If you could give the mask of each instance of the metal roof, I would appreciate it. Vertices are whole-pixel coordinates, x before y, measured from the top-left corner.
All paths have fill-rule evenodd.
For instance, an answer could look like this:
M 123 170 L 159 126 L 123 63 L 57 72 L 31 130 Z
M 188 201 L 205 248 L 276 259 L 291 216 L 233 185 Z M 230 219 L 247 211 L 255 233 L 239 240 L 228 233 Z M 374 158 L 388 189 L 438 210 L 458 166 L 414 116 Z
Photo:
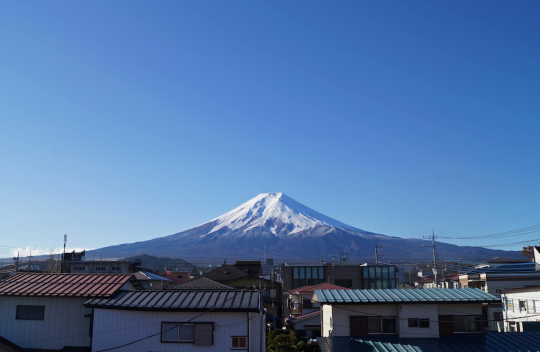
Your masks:
M 316 302 L 325 303 L 353 304 L 366 303 L 416 303 L 420 302 L 425 303 L 462 302 L 476 302 L 499 303 L 500 299 L 479 289 L 466 288 L 464 289 L 413 289 L 409 290 L 397 289 L 350 290 L 316 290 L 312 300 Z
M 153 273 L 142 271 L 140 271 L 134 274 L 134 275 L 137 280 L 142 281 L 160 281 L 173 282 L 173 280 L 157 275 Z
M 536 351 L 540 351 L 540 332 L 517 332 L 513 333 L 489 333 L 485 335 L 481 335 L 469 336 L 465 335 L 453 336 L 447 336 L 439 338 L 404 338 L 390 337 L 370 338 L 332 337 L 333 338 L 321 337 L 317 338 L 321 352 L 385 352 L 389 351 L 412 352 L 500 352 L 505 351 L 509 352 Z
M 127 291 L 121 292 L 112 298 L 106 299 L 91 299 L 84 303 L 86 307 L 109 309 L 148 310 L 187 311 L 196 311 L 213 309 L 213 311 L 251 311 L 258 312 L 260 309 L 259 293 L 255 291 L 177 291 L 167 290 L 169 291 Z
M 110 297 L 132 278 L 132 275 L 118 274 L 62 274 L 56 273 L 52 274 L 36 273 L 18 273 L 3 280 L 0 284 L 0 296 L 4 295 L 15 296 L 51 296 L 74 297 Z

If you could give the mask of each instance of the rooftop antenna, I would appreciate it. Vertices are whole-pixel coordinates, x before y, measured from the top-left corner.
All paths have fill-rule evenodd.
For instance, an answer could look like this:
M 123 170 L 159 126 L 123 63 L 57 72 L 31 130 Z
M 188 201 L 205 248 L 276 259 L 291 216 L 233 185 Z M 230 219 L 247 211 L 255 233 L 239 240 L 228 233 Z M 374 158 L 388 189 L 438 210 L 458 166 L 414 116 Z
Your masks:
M 376 266 L 380 265 L 379 264 L 379 258 L 384 256 L 386 255 L 382 253 L 378 253 L 378 249 L 385 248 L 385 245 L 381 245 L 375 244 L 375 252 Z
M 339 263 L 340 267 L 341 266 L 343 261 L 344 262 L 349 258 L 345 258 L 345 255 L 350 253 L 348 252 L 340 252 Z
M 64 272 L 65 255 L 65 251 L 67 240 L 67 234 L 65 234 L 64 237 L 64 241 L 62 259 L 61 268 L 61 272 Z

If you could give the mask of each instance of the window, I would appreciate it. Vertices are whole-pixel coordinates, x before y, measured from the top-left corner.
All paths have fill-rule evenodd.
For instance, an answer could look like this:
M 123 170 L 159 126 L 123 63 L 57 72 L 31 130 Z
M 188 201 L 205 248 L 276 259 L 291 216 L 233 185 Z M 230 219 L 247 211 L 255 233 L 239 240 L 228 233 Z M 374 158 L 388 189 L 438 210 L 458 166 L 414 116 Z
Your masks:
M 162 322 L 162 342 L 192 343 L 198 346 L 209 346 L 213 345 L 213 323 L 194 323 L 172 322 Z
M 19 320 L 44 320 L 44 311 L 45 307 L 43 306 L 18 305 L 16 311 L 16 319 Z
M 77 267 L 73 267 L 73 271 L 86 271 L 87 269 L 86 267 L 82 266 L 75 266 Z
M 106 271 L 106 267 L 102 266 L 98 267 L 95 267 L 95 271 Z
M 384 318 L 372 317 L 368 317 L 368 334 L 396 334 L 396 319 L 393 317 Z
M 194 342 L 194 324 L 172 323 L 162 323 L 162 341 L 173 342 Z
M 411 328 L 426 328 L 426 329 L 430 327 L 429 322 L 429 318 L 409 318 L 408 321 L 408 327 Z
M 184 277 L 182 275 L 178 275 L 177 277 L 178 279 L 182 279 Z
M 540 300 L 534 300 L 535 313 L 540 313 Z
M 120 271 L 120 269 L 121 271 L 120 266 L 115 266 L 111 267 L 111 270 L 114 271 Z
M 511 299 L 507 299 L 507 307 L 506 307 L 508 311 L 512 311 L 512 312 L 514 311 L 513 300 Z
M 522 312 L 526 312 L 527 310 L 527 301 L 525 300 L 519 300 L 519 311 Z
M 303 287 L 303 286 L 320 284 L 325 282 L 324 279 L 324 267 L 293 267 L 293 288 Z
M 232 336 L 231 339 L 231 349 L 247 349 L 247 337 L 243 336 Z
M 452 321 L 453 319 L 453 333 L 480 333 L 482 330 L 482 322 L 480 316 L 453 316 Z
M 372 266 L 370 267 L 364 267 L 362 271 L 363 281 L 363 289 L 376 289 L 395 288 L 396 278 L 396 271 L 394 266 Z

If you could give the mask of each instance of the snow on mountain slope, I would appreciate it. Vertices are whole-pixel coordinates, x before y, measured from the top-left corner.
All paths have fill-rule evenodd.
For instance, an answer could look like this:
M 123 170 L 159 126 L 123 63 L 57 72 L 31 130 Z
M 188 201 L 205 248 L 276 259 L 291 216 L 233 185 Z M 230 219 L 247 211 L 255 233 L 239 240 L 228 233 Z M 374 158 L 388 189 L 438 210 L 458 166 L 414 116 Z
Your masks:
M 247 231 L 259 227 L 264 227 L 275 235 L 282 234 L 292 234 L 319 226 L 330 226 L 338 228 L 343 228 L 358 232 L 365 232 L 340 222 L 322 214 L 299 203 L 282 193 L 264 193 L 258 195 L 250 200 L 229 212 L 221 216 L 206 223 L 215 223 L 215 226 L 207 233 L 209 234 L 226 228 L 230 231 L 237 230 Z

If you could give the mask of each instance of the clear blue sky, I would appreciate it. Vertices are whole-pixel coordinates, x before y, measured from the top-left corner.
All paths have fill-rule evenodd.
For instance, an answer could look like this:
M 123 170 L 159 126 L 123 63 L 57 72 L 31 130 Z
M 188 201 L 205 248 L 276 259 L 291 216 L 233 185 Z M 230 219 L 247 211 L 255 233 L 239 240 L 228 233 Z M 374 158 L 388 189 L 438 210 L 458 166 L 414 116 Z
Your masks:
M 478 226 L 457 227 L 497 220 L 540 209 L 539 120 L 540 106 L 540 3 L 536 1 L 418 1 L 414 2 L 332 1 L 85 1 L 9 1 L 0 3 L 0 240 L 7 247 L 61 248 L 63 233 L 69 234 L 69 247 L 92 248 L 165 236 L 201 224 L 264 192 L 283 192 L 307 206 L 358 228 L 394 236 L 413 237 L 429 234 L 434 227 L 437 234 L 449 236 L 482 235 L 540 224 L 540 211 Z M 468 241 L 461 244 L 484 245 L 540 238 L 540 232 L 524 236 L 487 241 Z

